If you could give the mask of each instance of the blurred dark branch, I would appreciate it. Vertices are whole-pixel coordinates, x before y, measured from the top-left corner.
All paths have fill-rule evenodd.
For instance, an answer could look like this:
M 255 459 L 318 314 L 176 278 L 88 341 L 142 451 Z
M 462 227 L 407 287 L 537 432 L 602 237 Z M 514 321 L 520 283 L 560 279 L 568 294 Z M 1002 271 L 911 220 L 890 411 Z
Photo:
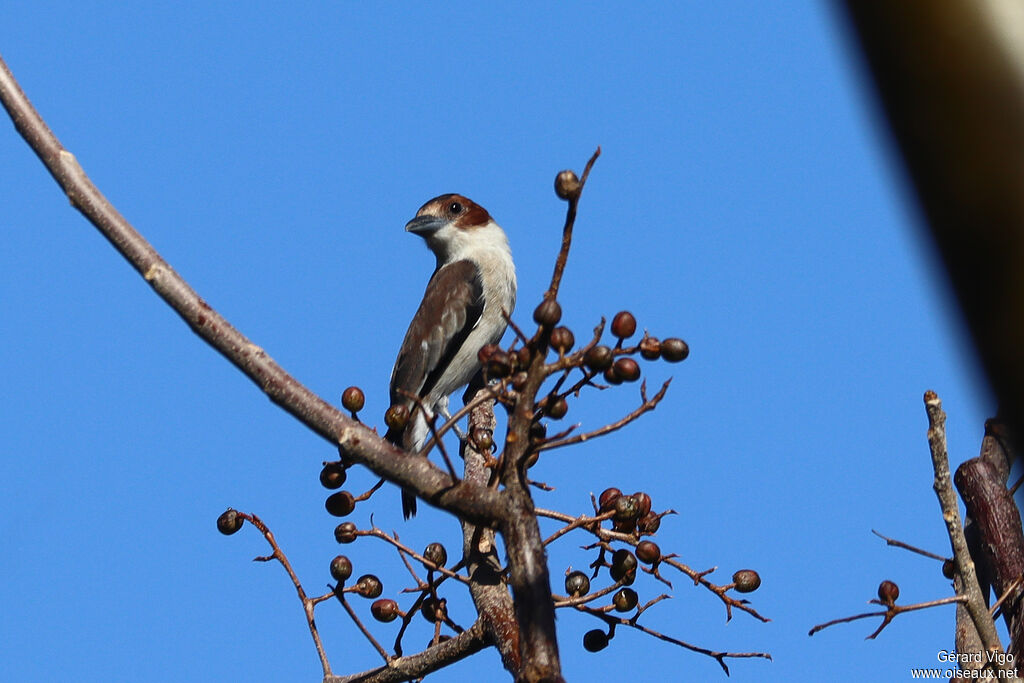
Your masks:
M 1019 511 L 1007 488 L 1009 453 L 1004 452 L 1003 447 L 1007 442 L 996 435 L 1001 432 L 997 422 L 990 420 L 987 425 L 980 456 L 965 462 L 956 470 L 955 483 L 980 540 L 972 550 L 979 573 L 989 578 L 997 595 L 1001 595 L 1002 612 L 1010 638 L 1008 652 L 1016 657 L 1024 653 L 1024 619 L 1020 588 L 1013 589 L 1024 572 L 1024 532 Z
M 1024 269 L 1024 49 L 1020 31 L 1024 23 L 1024 7 L 1016 0 L 963 0 L 879 2 L 875 0 L 843 0 L 858 43 L 865 56 L 888 121 L 926 217 L 928 228 L 941 254 L 983 364 L 1002 410 L 1017 434 L 1024 433 Z
M 421 498 L 470 520 L 489 520 L 499 515 L 500 503 L 499 496 L 488 488 L 453 482 L 452 478 L 425 458 L 411 458 L 379 437 L 375 432 L 336 409 L 300 383 L 206 303 L 113 206 L 90 180 L 73 155 L 64 148 L 32 106 L 4 62 L 0 58 L 0 99 L 18 131 L 39 157 L 71 202 L 145 279 L 159 296 L 181 316 L 194 332 L 243 372 L 274 402 L 323 438 L 340 447 L 351 461 L 363 464 L 380 476 L 416 492 Z

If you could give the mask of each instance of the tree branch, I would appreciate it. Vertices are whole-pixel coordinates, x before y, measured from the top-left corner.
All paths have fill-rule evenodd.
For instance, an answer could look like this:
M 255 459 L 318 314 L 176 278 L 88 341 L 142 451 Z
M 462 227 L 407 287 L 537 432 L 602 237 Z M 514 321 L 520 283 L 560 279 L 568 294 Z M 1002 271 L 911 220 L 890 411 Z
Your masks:
M 928 438 L 935 477 L 933 487 L 939 500 L 943 518 L 949 536 L 958 573 L 964 581 L 964 594 L 967 599 L 966 607 L 985 648 L 990 651 L 1000 652 L 1002 648 L 993 620 L 989 614 L 975 574 L 974 563 L 969 552 L 960 517 L 957 499 L 952 487 L 945 436 L 945 415 L 939 398 L 933 391 L 926 391 L 924 399 L 929 422 Z
M 497 517 L 501 511 L 500 496 L 484 487 L 453 482 L 450 476 L 424 458 L 410 458 L 401 450 L 383 440 L 372 430 L 345 415 L 305 387 L 207 304 L 110 203 L 90 180 L 73 155 L 64 148 L 32 106 L 4 61 L 0 58 L 0 99 L 18 131 L 39 157 L 71 202 L 145 279 L 161 298 L 182 317 L 195 333 L 242 371 L 274 402 L 330 443 L 341 447 L 350 460 L 365 465 L 378 475 L 415 492 L 430 503 L 475 521 L 485 521 Z

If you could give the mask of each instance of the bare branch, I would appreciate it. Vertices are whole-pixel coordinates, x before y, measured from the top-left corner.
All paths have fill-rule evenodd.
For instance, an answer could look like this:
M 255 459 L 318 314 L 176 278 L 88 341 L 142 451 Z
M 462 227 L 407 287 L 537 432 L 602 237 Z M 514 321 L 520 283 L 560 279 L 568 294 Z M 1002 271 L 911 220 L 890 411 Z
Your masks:
M 420 678 L 430 673 L 481 651 L 489 644 L 482 624 L 479 620 L 472 627 L 450 639 L 439 643 L 416 655 L 394 658 L 385 666 L 353 675 L 324 677 L 323 683 L 400 683 Z
M 637 419 L 644 414 L 654 409 L 664 397 L 671 382 L 671 378 L 664 382 L 660 390 L 650 400 L 646 396 L 646 380 L 641 387 L 642 402 L 639 407 L 619 420 L 592 431 L 556 441 L 543 442 L 534 448 L 537 452 L 584 442 L 593 438 L 605 435 L 618 430 Z
M 625 626 L 636 629 L 665 642 L 671 643 L 688 650 L 714 658 L 728 675 L 729 669 L 725 662 L 726 659 L 747 658 L 760 658 L 772 660 L 770 653 L 754 652 L 726 652 L 707 649 L 664 634 L 636 623 L 633 619 L 629 619 L 610 616 L 599 610 L 581 605 L 574 607 L 578 610 L 592 615 L 601 619 L 613 627 L 619 625 Z
M 885 540 L 887 545 L 902 548 L 917 554 L 940 561 L 944 561 L 949 558 L 943 557 L 934 553 L 921 549 L 898 540 L 890 538 L 873 529 L 870 531 L 877 536 Z
M 959 512 L 958 502 L 952 487 L 945 436 L 945 416 L 939 397 L 932 391 L 928 391 L 923 395 L 929 422 L 928 437 L 934 472 L 933 487 L 939 500 L 942 515 L 949 536 L 958 573 L 964 580 L 964 594 L 967 598 L 966 606 L 986 649 L 995 652 L 1001 652 L 1002 648 L 993 620 L 990 616 L 978 583 L 974 567 L 967 545 Z
M 809 636 L 834 625 L 872 617 L 882 617 L 883 621 L 879 627 L 865 639 L 875 639 L 888 624 L 897 616 L 902 613 L 920 610 L 950 604 L 961 604 L 967 602 L 967 597 L 963 595 L 955 595 L 949 597 L 905 606 L 899 605 L 889 605 L 885 611 L 864 613 L 832 620 L 815 626 L 808 632 Z M 871 600 L 871 604 L 883 604 L 876 600 Z
M 575 221 L 579 199 L 592 167 L 601 153 L 600 145 L 587 163 L 579 181 L 579 185 L 575 192 L 567 198 L 568 204 L 560 252 L 557 258 L 550 286 L 544 296 L 544 300 L 552 300 L 556 299 L 566 264 L 571 243 L 573 226 Z
M 412 491 L 430 503 L 474 520 L 490 520 L 500 513 L 500 496 L 488 489 L 454 482 L 448 475 L 424 458 L 410 458 L 400 449 L 387 443 L 372 430 L 350 418 L 312 392 L 284 370 L 261 348 L 253 343 L 206 303 L 109 202 L 90 180 L 73 155 L 64 148 L 32 106 L 5 63 L 0 58 L 0 99 L 18 131 L 39 157 L 72 203 L 145 279 L 159 296 L 181 316 L 194 332 L 249 377 L 270 399 L 327 441 L 342 448 L 348 459 L 365 465 L 377 474 Z
M 325 677 L 329 677 L 332 672 L 314 620 L 314 611 L 315 605 L 330 597 L 330 594 L 314 599 L 308 598 L 287 557 L 278 545 L 274 536 L 267 526 L 257 515 L 243 513 L 235 511 L 237 515 L 248 521 L 259 530 L 270 545 L 273 551 L 272 556 L 256 557 L 254 561 L 262 561 L 277 560 L 284 568 L 295 588 L 302 604 L 306 619 Z

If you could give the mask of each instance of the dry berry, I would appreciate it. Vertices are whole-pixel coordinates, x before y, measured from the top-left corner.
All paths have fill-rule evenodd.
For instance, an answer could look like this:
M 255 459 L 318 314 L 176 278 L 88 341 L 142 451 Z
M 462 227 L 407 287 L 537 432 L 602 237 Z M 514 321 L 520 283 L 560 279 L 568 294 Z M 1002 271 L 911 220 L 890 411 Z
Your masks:
M 380 599 L 371 604 L 371 612 L 375 619 L 384 623 L 388 623 L 392 621 L 401 613 L 397 603 L 391 599 Z
M 548 398 L 550 399 L 546 405 L 545 411 L 547 415 L 553 419 L 562 419 L 567 414 L 568 406 L 566 399 L 562 397 L 553 396 Z
M 447 555 L 446 550 L 442 544 L 437 542 L 433 542 L 426 547 L 423 553 L 424 558 L 431 562 L 437 567 L 444 567 L 447 561 Z
M 563 354 L 571 350 L 575 342 L 574 336 L 572 332 L 568 327 L 560 326 L 553 329 L 550 336 L 550 346 L 557 351 Z
M 616 376 L 621 380 L 630 382 L 635 381 L 639 378 L 641 374 L 639 364 L 631 358 L 626 357 L 617 359 L 612 368 Z
M 356 592 L 363 597 L 368 598 L 376 598 L 380 596 L 382 592 L 382 585 L 380 580 L 374 575 L 368 574 L 360 577 L 356 584 Z
M 428 598 L 422 603 L 421 610 L 421 615 L 429 622 L 434 623 L 445 620 L 446 612 L 446 601 L 443 599 Z
M 614 359 L 612 351 L 608 346 L 602 345 L 596 345 L 588 350 L 584 356 L 584 363 L 590 370 L 595 372 L 604 370 L 611 366 Z
M 606 512 L 612 510 L 614 506 L 615 500 L 619 498 L 622 494 L 618 488 L 610 487 L 602 492 L 599 498 L 599 510 L 602 512 Z
M 568 595 L 574 597 L 585 595 L 590 592 L 590 581 L 587 575 L 580 571 L 573 571 L 566 576 L 565 581 L 565 588 Z
M 673 362 L 679 362 L 686 359 L 689 353 L 689 349 L 687 343 L 681 339 L 675 338 L 667 338 L 661 344 L 661 355 L 666 361 Z
M 661 516 L 656 513 L 651 512 L 640 519 L 637 524 L 638 532 L 645 534 L 653 534 L 657 532 L 660 527 Z
M 627 585 L 633 582 L 631 577 L 635 578 L 637 564 L 637 560 L 635 556 L 631 551 L 624 549 L 614 551 L 610 570 L 610 574 L 613 580 L 617 582 L 621 581 Z
M 542 303 L 538 305 L 533 314 L 533 318 L 536 323 L 548 327 L 554 327 L 560 321 L 562 313 L 560 305 L 558 302 L 552 299 L 545 299 Z
M 225 535 L 231 535 L 237 532 L 242 527 L 244 520 L 236 510 L 230 508 L 218 517 L 217 524 L 218 531 Z
M 509 375 L 512 369 L 511 358 L 508 353 L 500 349 L 498 349 L 491 354 L 485 366 L 489 377 L 494 378 L 503 378 Z
M 759 574 L 753 570 L 746 569 L 735 572 L 732 578 L 735 585 L 735 590 L 740 593 L 749 593 L 757 590 L 761 584 L 761 580 Z
M 365 404 L 365 396 L 361 389 L 355 386 L 350 386 L 342 393 L 342 404 L 345 409 L 353 413 L 361 411 Z
M 657 563 L 660 559 L 661 555 L 659 546 L 653 542 L 644 540 L 638 543 L 635 550 L 637 558 L 646 564 L 652 564 Z
M 580 182 L 576 174 L 571 170 L 563 170 L 556 175 L 555 186 L 556 195 L 561 199 L 566 200 L 572 199 L 578 195 L 580 190 Z
M 338 517 L 343 517 L 351 514 L 355 507 L 355 503 L 353 495 L 347 491 L 340 491 L 328 497 L 325 502 L 325 507 L 329 514 Z
M 590 652 L 597 652 L 607 647 L 609 640 L 608 635 L 603 631 L 599 629 L 594 629 L 586 633 L 583 638 L 583 645 L 586 650 Z
M 638 595 L 635 590 L 628 588 L 622 588 L 613 596 L 613 604 L 615 609 L 620 612 L 628 612 L 636 607 L 638 600 Z
M 384 421 L 388 428 L 398 431 L 404 430 L 408 422 L 410 415 L 408 406 L 397 404 L 389 407 L 385 414 Z
M 879 585 L 877 593 L 879 598 L 882 603 L 888 606 L 892 606 L 897 598 L 899 597 L 900 591 L 897 584 L 888 580 L 884 580 Z
M 659 358 L 661 351 L 661 345 L 658 339 L 654 337 L 646 336 L 639 342 L 639 348 L 641 356 L 647 360 L 656 360 Z
M 345 483 L 347 476 L 345 468 L 339 463 L 335 462 L 325 463 L 319 477 L 321 484 L 326 488 L 331 490 L 340 488 Z
M 635 492 L 632 496 L 637 502 L 640 512 L 640 516 L 641 518 L 647 515 L 651 509 L 651 498 L 646 492 Z
M 331 576 L 340 583 L 344 583 L 352 574 L 352 565 L 350 559 L 343 555 L 338 555 L 331 561 L 330 568 Z
M 354 542 L 357 537 L 357 526 L 352 522 L 344 522 L 336 526 L 334 533 L 336 541 L 340 544 L 346 544 Z
M 611 331 L 614 336 L 620 339 L 630 338 L 635 333 L 637 325 L 635 317 L 629 311 L 621 311 L 613 319 L 611 327 Z

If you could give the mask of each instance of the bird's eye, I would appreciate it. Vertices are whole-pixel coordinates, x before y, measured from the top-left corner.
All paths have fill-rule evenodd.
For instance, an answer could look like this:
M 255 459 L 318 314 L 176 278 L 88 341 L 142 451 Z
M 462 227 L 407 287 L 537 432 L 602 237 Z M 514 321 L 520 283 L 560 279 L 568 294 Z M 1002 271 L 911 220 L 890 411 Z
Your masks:
M 462 204 L 458 202 L 454 202 L 450 204 L 449 209 L 451 213 L 456 215 L 462 212 L 463 208 Z

